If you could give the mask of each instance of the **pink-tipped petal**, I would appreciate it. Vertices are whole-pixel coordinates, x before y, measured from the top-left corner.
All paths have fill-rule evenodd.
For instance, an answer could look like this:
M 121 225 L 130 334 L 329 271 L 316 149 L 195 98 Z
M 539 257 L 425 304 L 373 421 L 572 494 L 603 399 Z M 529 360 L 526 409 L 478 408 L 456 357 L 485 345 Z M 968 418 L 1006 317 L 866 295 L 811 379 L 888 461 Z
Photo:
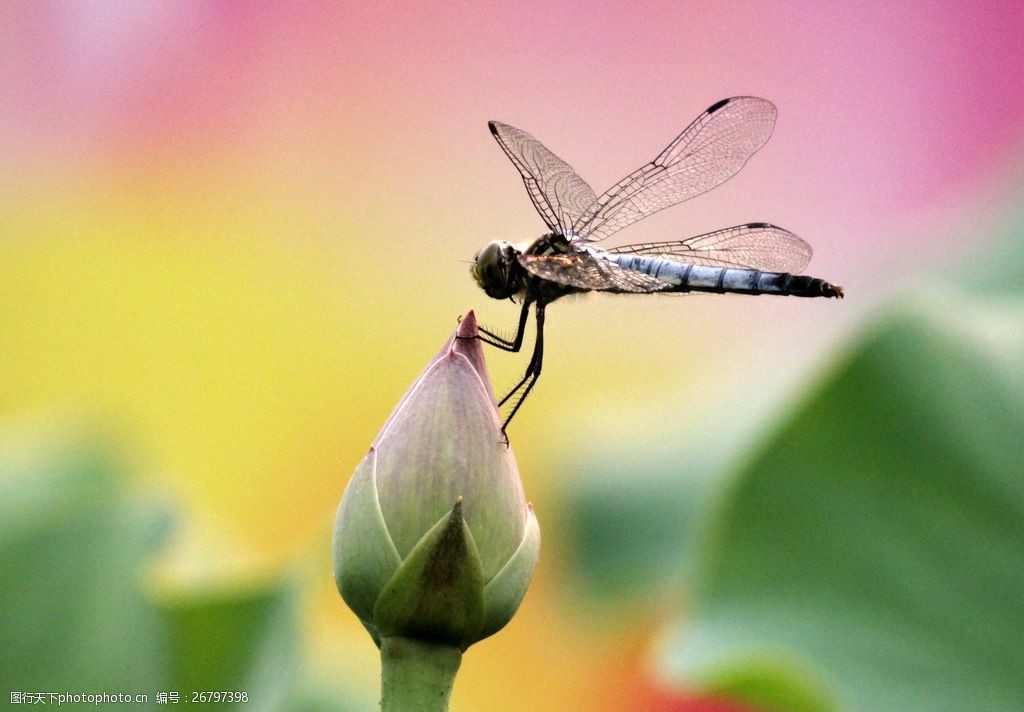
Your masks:
M 457 329 L 452 350 L 468 359 L 479 376 L 482 386 L 497 410 L 497 401 L 494 395 L 484 355 L 483 343 L 478 337 L 480 335 L 474 311 L 470 310 L 461 320 Z

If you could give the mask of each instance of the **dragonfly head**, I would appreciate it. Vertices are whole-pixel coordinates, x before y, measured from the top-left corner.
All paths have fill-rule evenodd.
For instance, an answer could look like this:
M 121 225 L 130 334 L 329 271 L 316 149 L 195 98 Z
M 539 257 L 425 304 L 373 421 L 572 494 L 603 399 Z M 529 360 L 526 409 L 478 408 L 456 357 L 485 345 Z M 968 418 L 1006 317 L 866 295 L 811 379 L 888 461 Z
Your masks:
M 491 297 L 497 299 L 505 299 L 514 295 L 521 288 L 516 277 L 517 256 L 515 247 L 509 242 L 502 240 L 489 242 L 475 257 L 471 271 L 474 278 L 482 289 Z

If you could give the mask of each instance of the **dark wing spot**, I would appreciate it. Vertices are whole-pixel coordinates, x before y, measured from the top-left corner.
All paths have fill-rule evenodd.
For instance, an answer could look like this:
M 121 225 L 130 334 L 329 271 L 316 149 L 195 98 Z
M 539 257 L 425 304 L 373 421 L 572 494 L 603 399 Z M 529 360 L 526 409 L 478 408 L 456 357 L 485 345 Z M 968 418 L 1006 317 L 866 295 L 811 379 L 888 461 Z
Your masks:
M 761 222 L 757 222 L 755 223 L 750 223 L 746 225 L 747 228 L 754 229 L 762 229 L 772 227 L 769 223 Z
M 498 134 L 495 121 L 489 121 L 488 124 L 490 130 L 493 135 L 497 136 Z
M 709 107 L 706 113 L 710 114 L 716 112 L 727 104 L 732 100 L 728 98 L 720 101 L 716 103 Z

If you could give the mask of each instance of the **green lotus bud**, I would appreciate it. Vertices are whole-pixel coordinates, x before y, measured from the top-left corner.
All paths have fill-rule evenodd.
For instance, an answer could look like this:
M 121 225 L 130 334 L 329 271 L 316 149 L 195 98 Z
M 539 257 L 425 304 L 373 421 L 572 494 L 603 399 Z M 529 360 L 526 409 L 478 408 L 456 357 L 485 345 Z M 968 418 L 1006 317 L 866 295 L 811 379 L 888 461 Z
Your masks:
M 334 573 L 340 593 L 380 646 L 393 637 L 463 649 L 498 630 L 510 620 L 524 596 L 539 555 L 540 534 L 536 519 L 525 498 L 514 457 L 504 438 L 474 318 L 471 312 L 398 404 L 348 484 L 339 507 L 334 532 Z

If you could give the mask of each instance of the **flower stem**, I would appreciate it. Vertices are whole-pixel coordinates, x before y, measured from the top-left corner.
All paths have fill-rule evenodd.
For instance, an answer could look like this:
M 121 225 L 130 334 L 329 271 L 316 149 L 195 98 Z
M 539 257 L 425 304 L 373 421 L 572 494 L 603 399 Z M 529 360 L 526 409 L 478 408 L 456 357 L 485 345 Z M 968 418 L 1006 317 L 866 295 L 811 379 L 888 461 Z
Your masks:
M 461 663 L 462 651 L 457 647 L 400 637 L 386 637 L 380 647 L 382 663 L 382 689 L 381 712 L 447 712 L 455 675 Z

